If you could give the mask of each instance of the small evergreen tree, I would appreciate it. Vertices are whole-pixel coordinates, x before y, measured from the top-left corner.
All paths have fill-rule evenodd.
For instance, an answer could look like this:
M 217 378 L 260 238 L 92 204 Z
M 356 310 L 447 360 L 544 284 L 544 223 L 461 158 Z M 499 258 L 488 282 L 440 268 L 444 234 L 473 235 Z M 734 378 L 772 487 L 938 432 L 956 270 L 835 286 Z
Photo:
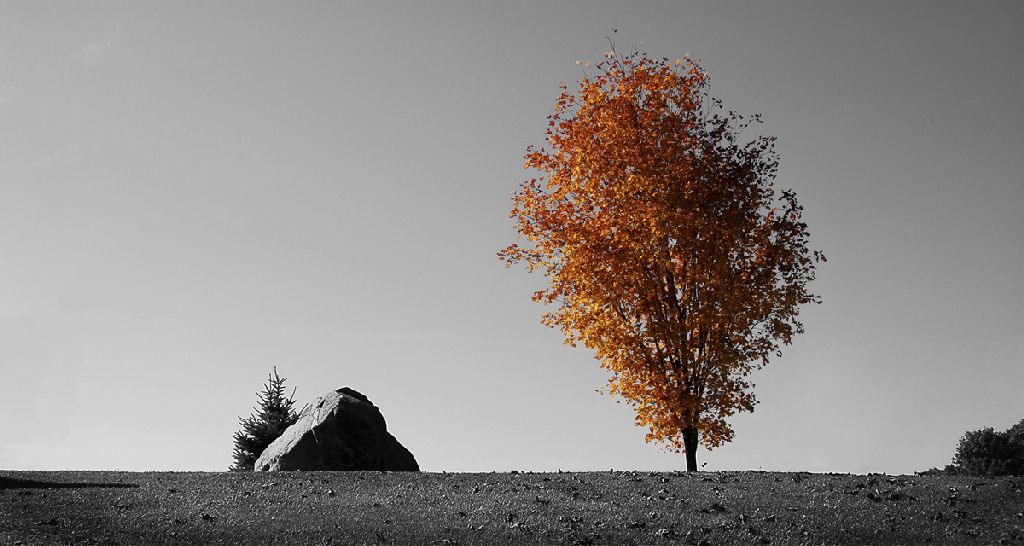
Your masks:
M 290 396 L 286 398 L 284 384 L 286 380 L 278 375 L 275 366 L 262 392 L 257 393 L 259 400 L 254 413 L 247 418 L 238 418 L 242 429 L 234 434 L 234 465 L 228 470 L 235 471 L 253 471 L 255 463 L 264 450 L 290 426 L 297 421 L 298 415 L 293 408 L 295 388 Z

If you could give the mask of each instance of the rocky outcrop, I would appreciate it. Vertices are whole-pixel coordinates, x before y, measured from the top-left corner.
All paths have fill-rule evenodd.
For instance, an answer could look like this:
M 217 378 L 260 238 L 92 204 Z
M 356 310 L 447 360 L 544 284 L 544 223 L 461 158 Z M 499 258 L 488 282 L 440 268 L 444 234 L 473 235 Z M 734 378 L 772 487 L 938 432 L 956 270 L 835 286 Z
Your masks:
M 301 411 L 298 421 L 267 447 L 255 463 L 255 471 L 291 470 L 332 470 L 418 471 L 419 467 L 413 455 L 387 431 L 385 420 L 379 410 L 367 397 L 351 388 L 344 387 L 320 397 Z

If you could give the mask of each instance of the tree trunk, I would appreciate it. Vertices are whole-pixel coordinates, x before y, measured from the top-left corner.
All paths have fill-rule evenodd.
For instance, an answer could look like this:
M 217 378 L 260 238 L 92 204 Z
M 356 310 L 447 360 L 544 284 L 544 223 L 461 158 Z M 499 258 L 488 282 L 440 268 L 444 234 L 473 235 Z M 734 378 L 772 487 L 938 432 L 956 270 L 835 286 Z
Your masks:
M 684 447 L 687 465 L 687 471 L 690 472 L 697 471 L 696 451 L 698 442 L 698 432 L 696 428 L 687 428 L 682 431 Z

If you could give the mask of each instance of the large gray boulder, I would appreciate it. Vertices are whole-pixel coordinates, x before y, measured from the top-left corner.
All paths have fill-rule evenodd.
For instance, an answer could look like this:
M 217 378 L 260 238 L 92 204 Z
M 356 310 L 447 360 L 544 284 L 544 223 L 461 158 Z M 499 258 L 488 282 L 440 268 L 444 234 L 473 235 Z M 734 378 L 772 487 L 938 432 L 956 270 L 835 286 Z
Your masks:
M 413 455 L 387 431 L 385 420 L 379 410 L 367 397 L 351 388 L 344 387 L 325 394 L 303 409 L 297 422 L 285 430 L 282 435 L 267 447 L 254 464 L 257 471 L 300 470 L 308 471 L 329 470 L 419 471 L 419 467 Z

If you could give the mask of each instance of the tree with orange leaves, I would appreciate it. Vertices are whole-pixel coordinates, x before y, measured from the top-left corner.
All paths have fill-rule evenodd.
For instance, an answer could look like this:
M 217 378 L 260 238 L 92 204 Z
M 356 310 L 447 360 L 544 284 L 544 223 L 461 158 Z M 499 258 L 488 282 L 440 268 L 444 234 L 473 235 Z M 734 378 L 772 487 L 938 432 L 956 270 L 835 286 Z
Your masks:
M 524 165 L 541 175 L 525 182 L 514 196 L 511 215 L 523 245 L 513 244 L 497 253 L 507 266 L 523 262 L 529 271 L 542 270 L 551 285 L 533 294 L 534 301 L 555 306 L 543 315 L 542 324 L 561 330 L 568 345 L 592 348 L 602 367 L 609 371 L 608 392 L 634 406 L 636 425 L 650 429 L 645 438 L 686 456 L 687 471 L 697 471 L 696 450 L 699 442 L 709 450 L 733 439 L 733 430 L 725 419 L 739 411 L 752 411 L 756 402 L 748 377 L 804 328 L 797 318 L 799 305 L 821 300 L 806 289 L 824 255 L 808 248 L 809 234 L 794 192 L 787 190 L 777 194 L 772 184 L 779 166 L 773 137 L 760 136 L 744 142 L 739 134 L 759 117 L 749 118 L 723 109 L 721 101 L 707 96 L 708 75 L 695 60 L 656 60 L 639 53 L 623 56 L 609 51 L 592 76 L 586 73 L 573 94 L 563 84 L 546 132 L 547 148 L 528 147 Z

